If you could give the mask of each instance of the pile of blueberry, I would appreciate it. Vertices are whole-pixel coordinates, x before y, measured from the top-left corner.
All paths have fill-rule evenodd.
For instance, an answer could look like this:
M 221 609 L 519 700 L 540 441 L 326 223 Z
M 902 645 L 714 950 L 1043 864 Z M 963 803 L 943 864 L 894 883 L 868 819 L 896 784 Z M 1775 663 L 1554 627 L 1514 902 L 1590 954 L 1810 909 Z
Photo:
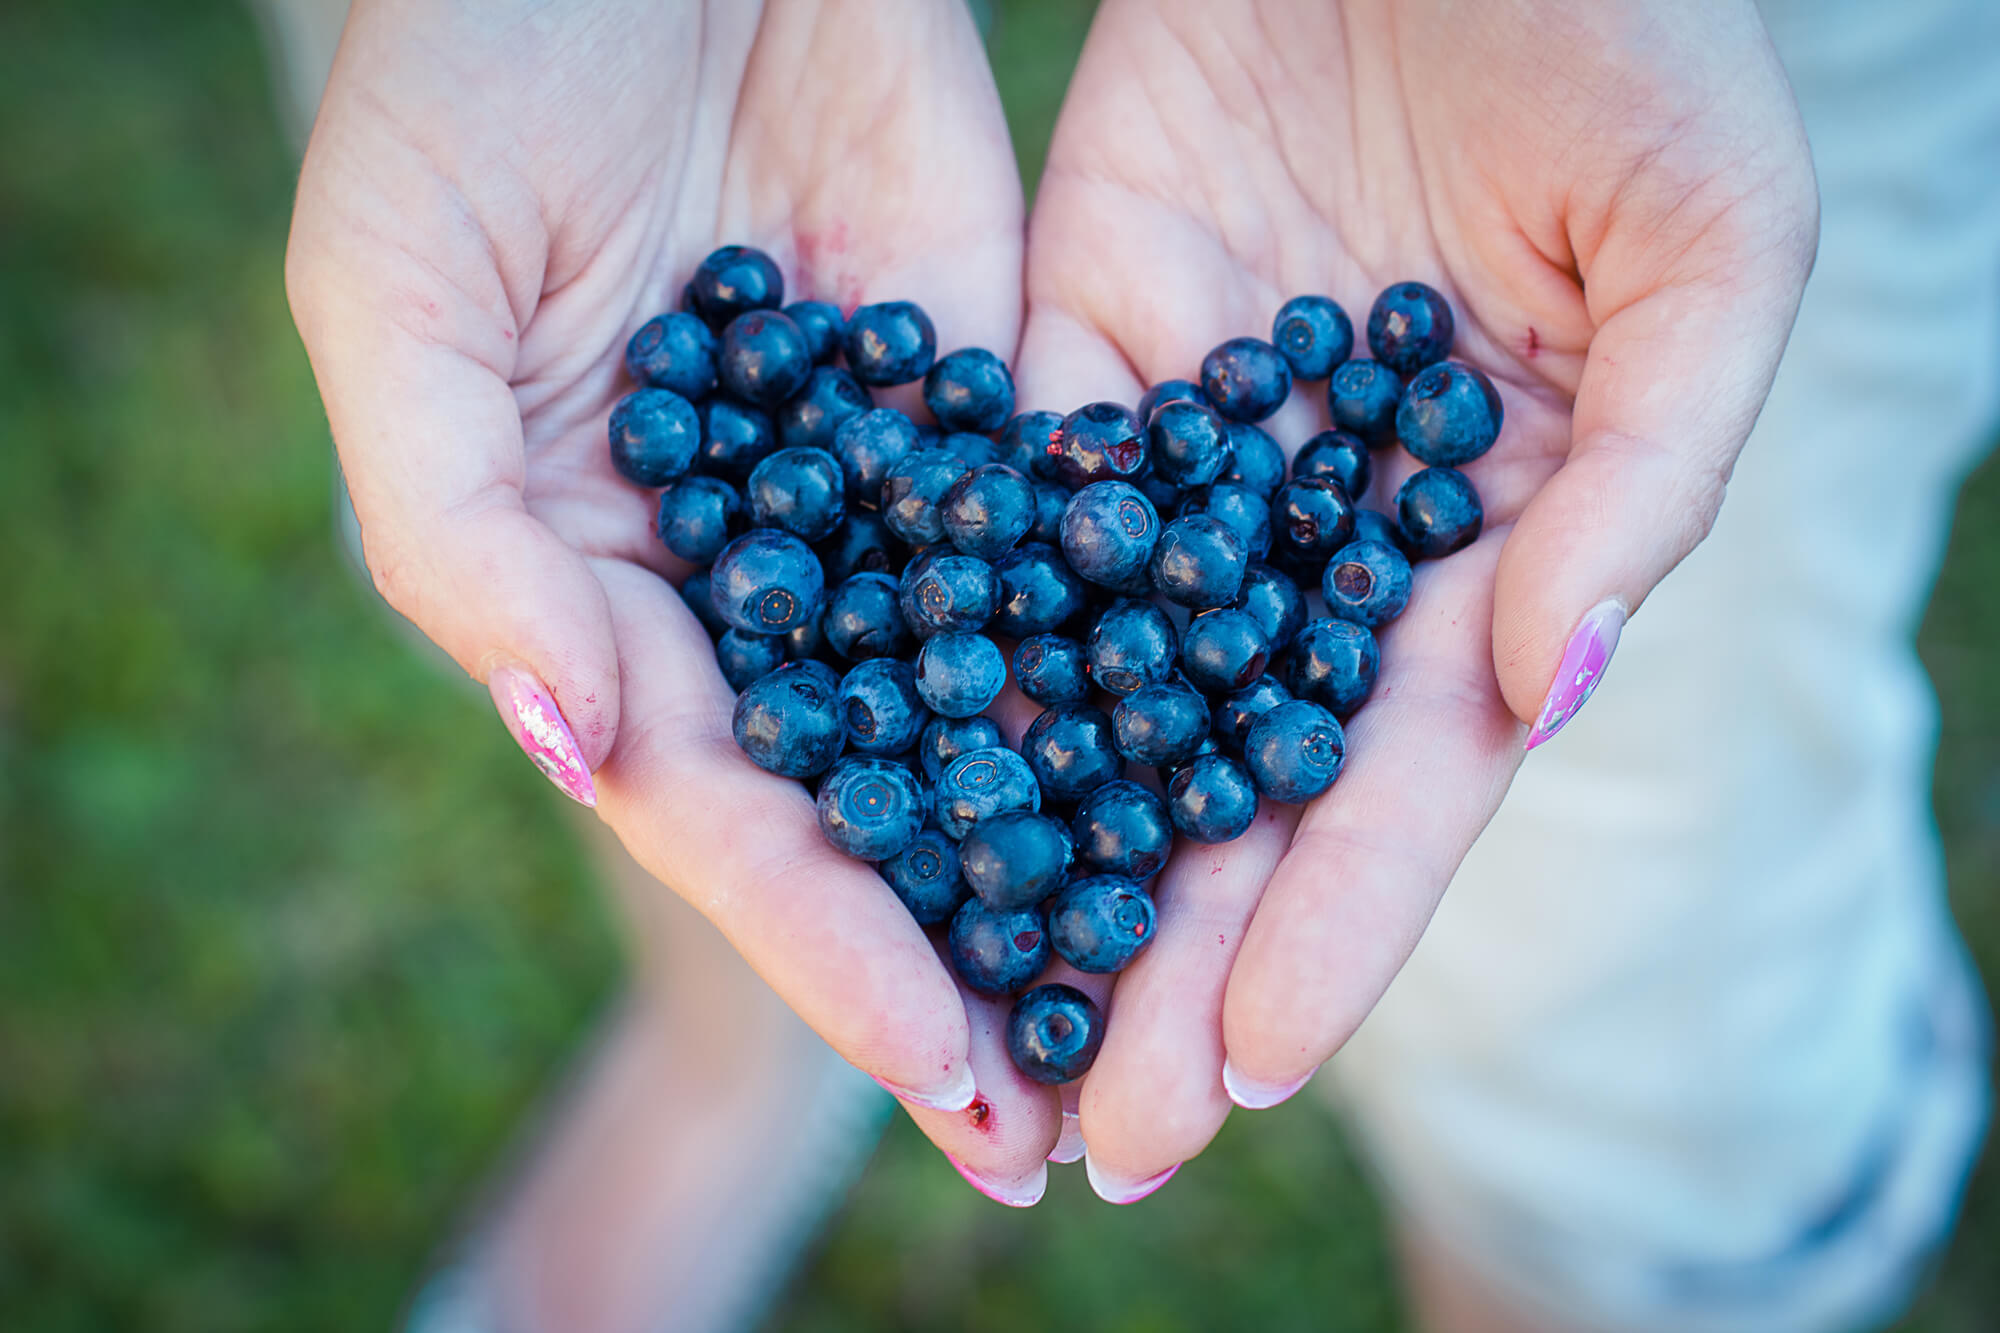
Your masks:
M 766 253 L 729 245 L 701 262 L 675 311 L 647 321 L 629 341 L 625 361 L 639 388 L 618 402 L 609 422 L 612 462 L 635 485 L 660 489 L 658 536 L 696 569 L 682 595 L 715 637 L 720 671 L 736 691 L 734 738 L 763 769 L 815 785 L 820 827 L 833 847 L 874 864 L 920 924 L 945 927 L 954 969 L 970 989 L 993 998 L 1023 992 L 1055 954 L 1084 973 L 1116 973 L 1151 941 L 1156 911 L 1145 884 L 1165 865 L 1174 836 L 1220 844 L 1247 831 L 1263 799 L 1306 802 L 1335 782 L 1346 754 L 1342 725 L 1368 698 L 1380 664 L 1374 630 L 1402 612 L 1411 590 L 1411 560 L 1449 555 L 1478 537 L 1482 504 L 1459 467 L 1493 446 L 1502 422 L 1500 398 L 1481 371 L 1451 359 L 1453 312 L 1433 288 L 1405 281 L 1378 296 L 1365 328 L 1372 359 L 1355 358 L 1350 318 L 1328 297 L 1298 296 L 1278 310 L 1270 339 L 1231 338 L 1204 357 L 1199 378 L 1154 385 L 1134 408 L 1097 401 L 1068 414 L 1015 411 L 1013 378 L 1000 356 L 976 347 L 937 356 L 932 322 L 917 304 L 890 301 L 843 313 L 824 301 L 783 304 L 783 277 Z M 1008 1048 L 1028 1077 L 1059 1084 L 1087 1070 L 1104 1036 L 1097 1005 L 1071 986 L 1043 985 L 1019 994 Z M 1258 424 L 1285 403 L 1295 380 L 1325 381 L 1334 428 L 1308 439 L 1292 461 Z M 1394 517 L 1360 508 L 1374 451 L 1399 443 L 1423 465 L 1396 493 Z M 1010 676 L 1042 710 L 1015 750 L 986 715 Z M 919 382 L 934 426 L 873 402 L 870 389 Z M 1127 776 L 1127 766 L 1158 770 L 1160 788 Z

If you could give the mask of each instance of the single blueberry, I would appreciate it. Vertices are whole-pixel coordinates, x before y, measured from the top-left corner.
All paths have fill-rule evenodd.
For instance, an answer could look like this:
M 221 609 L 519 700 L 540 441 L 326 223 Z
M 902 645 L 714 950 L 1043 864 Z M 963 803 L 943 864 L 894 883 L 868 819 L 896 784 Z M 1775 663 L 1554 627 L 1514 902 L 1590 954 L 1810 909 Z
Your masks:
M 816 547 L 828 581 L 839 582 L 859 572 L 893 572 L 902 560 L 903 544 L 890 531 L 878 512 L 850 509 L 835 532 Z
M 806 340 L 810 356 L 816 365 L 827 363 L 840 353 L 845 320 L 838 307 L 829 302 L 818 300 L 803 300 L 784 307 L 783 311 L 799 328 Z
M 698 413 L 686 399 L 669 390 L 644 387 L 622 398 L 611 412 L 608 429 L 611 460 L 616 470 L 627 480 L 644 487 L 660 487 L 689 471 L 699 450 L 702 432 Z
M 1061 521 L 1069 500 L 1069 492 L 1056 483 L 1036 480 L 1032 483 L 1034 499 L 1034 519 L 1026 539 L 1054 546 L 1060 543 Z
M 1210 844 L 1228 842 L 1242 835 L 1254 821 L 1258 808 L 1257 792 L 1250 775 L 1241 764 L 1221 753 L 1201 755 L 1171 776 L 1167 789 L 1169 816 L 1176 830 L 1192 841 Z
M 627 343 L 624 360 L 629 373 L 636 383 L 670 391 L 692 402 L 709 394 L 717 384 L 715 336 L 699 318 L 690 314 L 675 312 L 654 317 L 639 328 Z
M 1222 700 L 1214 710 L 1212 736 L 1222 751 L 1239 756 L 1243 753 L 1248 734 L 1254 723 L 1273 707 L 1293 699 L 1290 691 L 1274 677 L 1265 675 Z
M 1271 514 L 1268 499 L 1238 484 L 1219 482 L 1187 494 L 1180 506 L 1177 516 L 1203 514 L 1222 522 L 1235 530 L 1242 539 L 1249 560 L 1261 560 L 1268 552 L 1272 541 Z
M 1355 541 L 1367 540 L 1380 542 L 1403 551 L 1405 538 L 1395 520 L 1375 510 L 1357 509 L 1353 537 Z
M 962 876 L 957 847 L 938 829 L 925 829 L 904 849 L 879 864 L 877 869 L 920 926 L 938 925 L 950 920 L 970 894 Z
M 996 445 L 997 460 L 1038 481 L 1054 482 L 1057 476 L 1054 448 L 1063 422 L 1062 414 L 1047 411 L 1030 411 L 1017 414 L 1008 420 L 1000 431 Z
M 972 556 L 951 553 L 932 558 L 914 559 L 905 569 L 898 594 L 904 620 L 920 640 L 941 633 L 961 633 L 981 630 L 993 617 L 1000 600 L 1000 583 L 993 566 Z
M 1032 721 L 1022 740 L 1021 753 L 1045 795 L 1052 801 L 1067 803 L 1078 800 L 1102 784 L 1123 776 L 1124 760 L 1115 747 L 1112 720 L 1100 710 L 1084 704 L 1060 704 L 1045 710 Z
M 1186 493 L 1181 487 L 1174 485 L 1155 473 L 1150 471 L 1133 483 L 1154 507 L 1156 513 L 1164 515 L 1177 513 Z
M 1072 495 L 1061 522 L 1061 549 L 1071 568 L 1086 580 L 1117 589 L 1143 577 L 1162 529 L 1156 509 L 1136 487 L 1124 481 L 1101 481 L 1086 486 Z
M 740 692 L 753 682 L 783 665 L 786 659 L 786 641 L 784 637 L 748 633 L 732 628 L 722 635 L 716 646 L 715 655 L 721 673 L 731 689 Z
M 1301 631 L 1284 659 L 1283 682 L 1294 696 L 1316 702 L 1340 718 L 1348 717 L 1360 707 L 1374 686 L 1380 667 L 1379 645 L 1370 629 L 1354 622 L 1327 617 L 1310 621 Z
M 878 862 L 895 856 L 914 842 L 924 826 L 925 799 L 914 772 L 898 762 L 867 755 L 849 755 L 833 765 L 821 782 L 816 800 L 819 825 L 827 841 L 842 853 L 859 859 Z
M 1126 778 L 1101 785 L 1078 804 L 1071 826 L 1077 857 L 1102 872 L 1142 881 L 1150 878 L 1166 864 L 1174 835 L 1164 802 L 1154 791 Z
M 1040 810 L 1042 792 L 1031 767 L 1021 754 L 1003 745 L 963 753 L 944 767 L 936 783 L 935 814 L 940 829 L 955 839 L 963 839 L 976 823 L 1010 810 Z
M 840 463 L 828 452 L 815 448 L 785 447 L 767 456 L 752 471 L 746 489 L 752 522 L 759 527 L 778 527 L 812 543 L 831 536 L 845 515 L 844 482 Z
M 1230 464 L 1232 447 L 1223 417 L 1201 403 L 1178 401 L 1159 405 L 1148 422 L 1146 438 L 1155 474 L 1169 484 L 1180 487 L 1206 486 L 1220 475 Z
M 1000 451 L 987 436 L 965 432 L 953 432 L 941 436 L 934 445 L 926 445 L 958 457 L 969 469 L 976 469 L 997 463 Z
M 1411 559 L 1441 558 L 1468 546 L 1479 536 L 1483 521 L 1483 508 L 1475 487 L 1463 474 L 1451 468 L 1429 467 L 1412 474 L 1397 491 L 1396 504 L 1407 551 Z
M 1016 648 L 1013 659 L 1014 678 L 1018 688 L 1031 700 L 1046 707 L 1060 703 L 1083 702 L 1089 695 L 1090 683 L 1083 645 L 1074 639 L 1051 633 L 1038 633 L 1021 640 Z
M 922 378 L 933 364 L 936 344 L 935 329 L 925 310 L 909 301 L 892 301 L 859 307 L 848 320 L 842 339 L 849 368 L 862 384 L 877 387 L 907 383 Z
M 1409 563 L 1394 546 L 1367 540 L 1352 542 L 1335 554 L 1326 569 L 1321 589 L 1331 615 L 1376 628 L 1396 618 L 1404 610 L 1411 593 L 1412 578 Z
M 1286 457 L 1280 445 L 1262 428 L 1250 423 L 1230 422 L 1229 427 L 1232 461 L 1218 477 L 1219 481 L 1239 485 L 1267 499 L 1286 481 Z
M 1245 764 L 1259 792 L 1281 803 L 1298 804 L 1314 799 L 1332 785 L 1339 775 L 1345 756 L 1344 734 L 1338 721 L 1323 706 L 1305 699 L 1293 699 L 1273 706 L 1251 725 L 1244 745 Z
M 944 534 L 962 553 L 988 561 L 995 560 L 1020 542 L 1034 525 L 1036 500 L 1033 486 L 1023 474 L 1000 463 L 977 467 L 958 479 L 946 493 L 941 504 Z
M 1071 880 L 1049 904 L 1047 915 L 1049 939 L 1056 954 L 1082 973 L 1105 974 L 1121 971 L 1152 940 L 1157 918 L 1151 897 L 1138 882 L 1116 875 L 1089 875 Z
M 1055 630 L 1084 611 L 1090 600 L 1084 583 L 1069 566 L 1058 549 L 1030 541 L 1017 546 L 992 565 L 1000 583 L 1000 602 L 991 624 L 992 632 L 1018 639 Z
M 753 310 L 776 310 L 782 305 L 784 286 L 781 273 L 770 256 L 757 248 L 728 244 L 708 254 L 695 269 L 688 290 L 697 313 L 713 328 L 721 328 L 740 315 Z
M 1323 477 L 1309 477 L 1286 483 L 1272 499 L 1273 553 L 1317 573 L 1326 560 L 1352 538 L 1354 506 L 1344 488 Z
M 789 318 L 776 310 L 754 310 L 735 317 L 723 330 L 717 355 L 718 377 L 724 389 L 736 397 L 771 411 L 804 388 L 814 368 L 803 334 Z
M 1361 438 L 1372 448 L 1383 448 L 1395 442 L 1395 419 L 1402 392 L 1402 384 L 1394 371 L 1376 361 L 1356 358 L 1341 365 L 1329 380 L 1328 391 L 1329 411 L 1334 425 Z
M 812 368 L 802 389 L 775 411 L 775 423 L 783 445 L 835 451 L 838 428 L 846 422 L 869 412 L 873 405 L 867 391 L 846 371 L 835 366 L 820 365 Z
M 1130 409 L 1115 403 L 1096 401 L 1065 416 L 1050 446 L 1056 479 L 1074 490 L 1104 480 L 1134 480 L 1146 471 L 1148 457 L 1143 423 Z
M 711 563 L 741 525 L 743 505 L 735 489 L 718 478 L 700 475 L 683 477 L 668 484 L 661 494 L 655 529 L 662 542 L 677 557 L 700 565 Z
M 1211 406 L 1200 385 L 1190 380 L 1177 378 L 1160 382 L 1148 388 L 1139 400 L 1136 413 L 1140 421 L 1149 422 L 1157 408 L 1171 402 L 1189 402 L 1204 406 Z
M 952 918 L 947 943 L 954 970 L 965 986 L 984 996 L 997 997 L 1013 993 L 1028 985 L 1046 966 L 1050 951 L 1044 919 L 1037 907 L 1001 912 L 990 908 L 977 896 L 970 897 Z
M 1015 394 L 1013 379 L 1004 361 L 984 348 L 971 347 L 953 351 L 938 359 L 924 376 L 923 395 L 926 404 L 944 431 L 991 432 L 999 429 L 1013 413 Z
M 712 592 L 712 577 L 709 569 L 700 569 L 689 575 L 679 591 L 683 600 L 712 638 L 717 638 L 730 627 L 715 608 Z
M 824 576 L 818 561 L 808 546 L 793 535 L 774 529 L 755 529 L 734 539 L 718 554 L 712 569 L 712 598 L 716 610 L 731 627 L 761 634 L 784 634 L 815 617 L 823 606 Z
M 1198 513 L 1177 518 L 1165 526 L 1150 557 L 1149 572 L 1153 586 L 1174 603 L 1195 609 L 1225 606 L 1238 596 L 1249 559 L 1247 545 L 1234 527 L 1211 515 Z
M 1317 433 L 1303 445 L 1293 459 L 1292 474 L 1294 478 L 1320 476 L 1336 482 L 1352 500 L 1366 493 L 1372 472 L 1372 462 L 1367 445 L 1361 438 L 1347 431 L 1335 429 Z
M 704 400 L 697 409 L 702 429 L 701 455 L 703 471 L 739 485 L 746 481 L 754 466 L 778 446 L 775 428 L 769 416 L 758 407 L 716 394 Z
M 1194 616 L 1182 636 L 1182 667 L 1193 685 L 1212 694 L 1226 694 L 1243 688 L 1264 673 L 1269 660 L 1270 641 L 1258 620 L 1248 612 L 1228 606 Z
M 782 636 L 787 659 L 794 661 L 815 659 L 820 656 L 824 647 L 824 611 L 813 617 Z
M 1291 390 L 1291 371 L 1284 358 L 1273 345 L 1258 338 L 1240 337 L 1223 342 L 1208 353 L 1202 362 L 1201 381 L 1205 394 L 1219 414 L 1234 421 L 1257 422 L 1268 418 L 1282 406 Z
M 944 538 L 942 500 L 953 484 L 969 470 L 962 459 L 938 449 L 916 449 L 893 462 L 885 473 L 881 494 L 881 512 L 893 533 L 914 545 L 937 543 Z
M 761 769 L 798 780 L 813 777 L 827 770 L 840 755 L 847 739 L 836 689 L 806 663 L 780 666 L 745 686 L 738 695 L 732 715 L 732 731 L 738 747 Z
M 1373 357 L 1406 380 L 1423 368 L 1443 359 L 1451 350 L 1454 334 L 1454 319 L 1448 302 L 1439 292 L 1421 282 L 1407 281 L 1386 288 L 1373 303 L 1367 322 L 1368 343 Z
M 1179 681 L 1172 680 L 1147 685 L 1118 701 L 1112 715 L 1115 746 L 1129 762 L 1156 767 L 1172 767 L 1190 760 L 1210 730 L 1210 713 L 1207 703 L 1196 690 Z
M 834 430 L 831 450 L 840 462 L 849 502 L 874 508 L 880 504 L 884 481 L 894 465 L 917 449 L 918 429 L 904 413 L 891 408 L 875 408 L 841 421 Z
M 996 642 L 980 633 L 940 633 L 926 639 L 917 659 L 916 671 L 919 694 L 934 712 L 950 717 L 971 717 L 991 705 L 1007 683 L 1007 663 Z
M 1460 467 L 1486 453 L 1498 439 L 1504 414 L 1501 399 L 1489 378 L 1475 367 L 1449 359 L 1426 367 L 1408 383 L 1396 416 L 1396 435 L 1406 450 L 1420 462 L 1430 466 Z
M 1082 1077 L 1093 1064 L 1103 1041 L 1104 1019 L 1097 1005 L 1080 991 L 1066 985 L 1052 984 L 1034 988 L 1018 998 L 1010 1014 L 1007 1035 L 1008 1052 L 1015 1066 L 1029 1079 L 1047 1085 L 1060 1085 Z
M 982 715 L 964 718 L 936 717 L 924 727 L 918 746 L 919 766 L 925 779 L 935 784 L 947 765 L 963 754 L 1004 744 L 997 723 Z
M 1118 599 L 1099 616 L 1086 637 L 1085 648 L 1092 678 L 1098 686 L 1120 697 L 1135 693 L 1141 686 L 1170 679 L 1179 645 L 1176 629 L 1164 610 L 1150 602 L 1136 599 Z
M 1273 324 L 1272 342 L 1285 359 L 1296 380 L 1324 380 L 1351 355 L 1354 342 L 1353 325 L 1343 308 L 1326 296 L 1306 295 L 1292 298 L 1279 308 Z
M 898 657 L 908 650 L 913 640 L 899 605 L 898 580 L 881 572 L 863 572 L 852 575 L 833 587 L 827 596 L 824 623 L 825 636 L 835 655 L 856 662 L 877 658 Z
M 897 755 L 915 745 L 930 716 L 917 688 L 915 670 L 909 663 L 883 657 L 862 661 L 847 672 L 840 685 L 840 696 L 849 740 L 853 750 L 872 755 Z
M 1295 581 L 1283 572 L 1265 564 L 1252 564 L 1246 571 L 1242 590 L 1234 605 L 1252 616 L 1264 633 L 1271 653 L 1276 654 L 1287 648 L 1308 619 L 1306 597 Z
M 1066 826 L 1054 816 L 1016 809 L 977 822 L 966 835 L 959 847 L 962 872 L 969 886 L 988 907 L 1000 912 L 1019 910 L 1039 902 L 1060 887 L 1072 857 L 1072 845 Z

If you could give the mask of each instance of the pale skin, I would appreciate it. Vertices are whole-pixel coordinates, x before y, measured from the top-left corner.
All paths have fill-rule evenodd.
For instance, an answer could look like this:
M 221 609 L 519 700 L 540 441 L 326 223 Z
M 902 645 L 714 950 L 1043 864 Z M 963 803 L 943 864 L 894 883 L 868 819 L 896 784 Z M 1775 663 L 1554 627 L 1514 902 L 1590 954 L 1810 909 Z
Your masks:
M 744 240 L 773 252 L 795 297 L 919 300 L 937 319 L 941 349 L 974 343 L 1017 355 L 1022 406 L 1064 409 L 1194 371 L 1209 345 L 1268 325 L 1287 295 L 1333 294 L 1360 323 L 1375 291 L 1405 277 L 1438 285 L 1459 310 L 1457 354 L 1491 373 L 1507 405 L 1503 442 L 1472 469 L 1489 517 L 1477 545 L 1422 572 L 1409 612 L 1384 638 L 1384 678 L 1349 734 L 1350 763 L 1336 788 L 1304 810 L 1274 806 L 1227 848 L 1181 847 L 1159 885 L 1160 935 L 1113 987 L 1110 1036 L 1079 1097 L 1093 1173 L 1112 1184 L 1141 1182 L 1200 1152 L 1228 1114 L 1223 1062 L 1248 1084 L 1290 1085 L 1339 1049 L 1407 958 L 1458 863 L 1503 796 L 1572 628 L 1607 596 L 1633 607 L 1705 533 L 1782 351 L 1816 241 L 1816 202 L 1798 114 L 1754 12 L 1746 4 L 1636 5 L 1105 0 L 1072 83 L 1026 242 L 1011 150 L 976 34 L 958 5 L 773 2 L 660 12 L 638 4 L 506 21 L 428 6 L 363 5 L 350 25 L 303 175 L 287 280 L 341 451 L 378 586 L 473 675 L 523 662 L 552 689 L 595 771 L 601 813 L 645 867 L 715 922 L 764 978 L 844 1056 L 903 1088 L 945 1089 L 970 1067 L 982 1098 L 976 1113 L 910 1108 L 930 1138 L 987 1181 L 1031 1193 L 1061 1127 L 1057 1096 L 1014 1073 L 998 1041 L 1005 1008 L 964 995 L 873 871 L 825 848 L 804 794 L 737 755 L 706 636 L 659 575 L 681 575 L 650 535 L 648 498 L 616 479 L 602 445 L 624 340 L 714 244 Z M 1325 413 L 1314 385 L 1274 425 L 1295 446 Z

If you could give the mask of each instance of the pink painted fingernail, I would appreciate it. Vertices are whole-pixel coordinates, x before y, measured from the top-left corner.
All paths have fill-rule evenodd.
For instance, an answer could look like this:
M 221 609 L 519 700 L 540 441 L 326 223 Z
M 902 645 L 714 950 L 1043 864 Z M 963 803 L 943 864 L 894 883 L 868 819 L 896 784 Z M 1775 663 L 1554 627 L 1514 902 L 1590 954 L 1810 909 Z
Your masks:
M 927 1091 L 914 1090 L 872 1075 L 875 1082 L 894 1097 L 930 1109 L 953 1113 L 963 1111 L 971 1107 L 977 1096 L 976 1079 L 969 1065 L 961 1065 L 951 1081 L 942 1087 Z
M 597 797 L 592 777 L 573 733 L 546 687 L 527 669 L 510 665 L 494 669 L 489 676 L 489 690 L 508 730 L 530 759 L 562 792 L 587 807 L 596 807 Z
M 1048 1177 L 1047 1164 L 1039 1164 L 1035 1172 L 1025 1180 L 1015 1185 L 1002 1185 L 987 1179 L 947 1152 L 946 1158 L 967 1183 L 987 1197 L 1006 1206 L 1017 1208 L 1032 1207 L 1040 1201 L 1046 1192 Z
M 1083 1158 L 1086 1152 L 1086 1147 L 1080 1128 L 1080 1118 L 1075 1112 L 1065 1110 L 1062 1116 L 1061 1129 L 1057 1143 L 1048 1156 L 1048 1162 L 1059 1164 L 1071 1164 Z
M 1527 739 L 1524 750 L 1531 751 L 1549 740 L 1574 717 L 1595 691 L 1614 652 L 1628 615 L 1624 604 L 1617 598 L 1608 598 L 1595 606 L 1585 615 L 1568 642 L 1557 673 L 1540 714 Z
M 1289 1083 L 1269 1084 L 1248 1078 L 1226 1058 L 1222 1073 L 1222 1081 L 1226 1092 L 1232 1102 L 1241 1108 L 1253 1110 L 1269 1109 L 1283 1103 L 1302 1089 L 1312 1076 L 1311 1072 Z
M 1087 1152 L 1084 1159 L 1088 1180 L 1094 1192 L 1106 1202 L 1119 1205 L 1132 1204 L 1144 1199 L 1161 1188 L 1178 1172 L 1182 1164 L 1178 1163 L 1155 1175 L 1136 1182 L 1127 1182 L 1100 1169 Z

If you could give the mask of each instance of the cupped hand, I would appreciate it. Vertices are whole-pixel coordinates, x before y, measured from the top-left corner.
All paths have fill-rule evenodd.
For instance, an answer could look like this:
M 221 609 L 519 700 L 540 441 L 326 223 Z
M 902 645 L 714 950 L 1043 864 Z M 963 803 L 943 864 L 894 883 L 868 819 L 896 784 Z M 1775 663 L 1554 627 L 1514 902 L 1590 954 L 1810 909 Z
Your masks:
M 651 533 L 653 497 L 620 480 L 608 462 L 605 415 L 625 390 L 622 347 L 641 320 L 676 305 L 681 281 L 714 245 L 741 241 L 768 249 L 791 280 L 786 299 L 919 300 L 934 316 L 941 344 L 1014 349 L 1020 322 L 1022 209 L 1016 168 L 981 43 L 962 6 L 911 0 L 796 0 L 661 7 L 629 1 L 582 6 L 362 0 L 350 20 L 303 169 L 288 265 L 288 291 L 325 400 L 374 578 L 383 595 L 508 705 L 550 695 L 581 749 L 581 772 L 558 772 L 604 816 L 643 865 L 706 914 L 794 1009 L 855 1065 L 899 1088 L 928 1133 L 983 1176 L 1031 1193 L 1057 1129 L 1054 1097 L 1015 1074 L 1000 1043 L 1004 1010 L 962 996 L 932 947 L 879 877 L 825 845 L 804 791 L 749 764 L 730 739 L 731 699 L 704 631 L 667 581 L 684 576 Z
M 1236 1100 L 1266 1106 L 1290 1093 L 1357 1028 L 1412 950 L 1462 857 L 1502 800 L 1571 639 L 1587 618 L 1607 635 L 1706 533 L 1782 353 L 1816 245 L 1817 205 L 1809 158 L 1791 93 L 1753 8 L 1740 0 L 1603 6 L 1584 0 L 1361 0 L 1315 5 L 1206 0 L 1105 0 L 1059 121 L 1030 229 L 1028 316 L 1019 372 L 1024 406 L 1064 408 L 1099 397 L 1134 402 L 1146 382 L 1194 374 L 1206 349 L 1230 335 L 1267 335 L 1277 305 L 1300 292 L 1333 295 L 1361 327 L 1378 290 L 1414 278 L 1443 290 L 1458 312 L 1456 355 L 1488 372 L 1506 404 L 1500 443 L 1467 470 L 1485 500 L 1485 534 L 1465 551 L 1421 568 L 1407 613 L 1383 633 L 1380 683 L 1348 730 L 1348 765 L 1334 788 L 1304 808 L 1269 805 L 1235 844 L 1179 847 L 1159 885 L 1160 927 L 1151 948 L 1116 981 L 1106 1043 L 1080 1094 L 1092 1182 L 1111 1199 L 1138 1195 L 1210 1141 Z M 1289 446 L 1325 424 L 1324 385 L 1309 385 L 1268 426 Z M 1382 509 L 1413 464 L 1378 453 L 1369 503 Z

